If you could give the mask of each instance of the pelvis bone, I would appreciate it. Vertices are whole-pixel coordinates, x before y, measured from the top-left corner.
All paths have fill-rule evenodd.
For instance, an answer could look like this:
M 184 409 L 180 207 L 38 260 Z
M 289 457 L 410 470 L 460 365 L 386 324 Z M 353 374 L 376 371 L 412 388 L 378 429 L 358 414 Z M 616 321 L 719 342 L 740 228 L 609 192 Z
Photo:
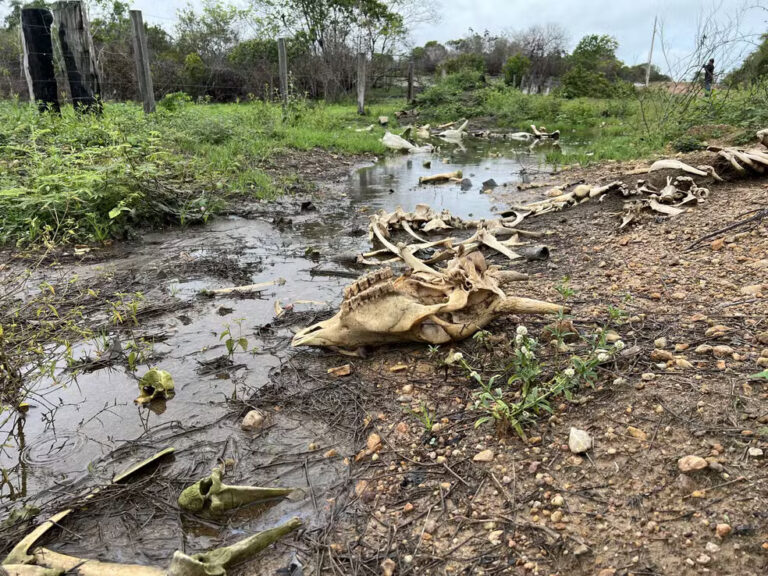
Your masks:
M 221 468 L 214 468 L 210 476 L 201 480 L 182 491 L 178 499 L 179 506 L 186 511 L 197 513 L 208 511 L 213 514 L 218 514 L 229 511 L 235 508 L 262 501 L 267 501 L 286 496 L 291 493 L 292 489 L 282 488 L 267 488 L 247 486 L 231 486 L 223 484 L 221 479 L 222 473 Z
M 557 313 L 563 310 L 561 306 L 536 300 L 507 296 L 501 286 L 510 278 L 496 267 L 488 267 L 481 253 L 473 252 L 456 258 L 439 274 L 419 270 L 393 279 L 392 269 L 385 268 L 363 277 L 345 289 L 340 310 L 334 317 L 299 331 L 293 339 L 292 346 L 323 346 L 353 349 L 364 346 L 403 342 L 418 342 L 437 344 L 461 340 L 472 335 L 500 315 L 531 313 Z

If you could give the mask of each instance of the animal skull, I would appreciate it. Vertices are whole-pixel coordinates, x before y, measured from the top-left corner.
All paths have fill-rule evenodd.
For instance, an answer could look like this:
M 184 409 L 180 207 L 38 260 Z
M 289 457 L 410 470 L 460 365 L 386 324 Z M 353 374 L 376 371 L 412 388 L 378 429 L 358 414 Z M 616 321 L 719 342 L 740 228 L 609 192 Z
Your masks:
M 178 504 L 182 509 L 196 513 L 209 511 L 213 514 L 218 514 L 256 502 L 270 500 L 288 495 L 293 490 L 282 488 L 266 488 L 247 486 L 231 486 L 223 484 L 221 478 L 223 473 L 219 467 L 213 469 L 212 474 L 183 490 L 178 499 Z
M 500 286 L 508 278 L 496 267 L 488 267 L 481 253 L 474 252 L 455 258 L 441 275 L 418 270 L 394 279 L 391 269 L 386 268 L 365 276 L 346 288 L 340 310 L 334 317 L 299 331 L 293 339 L 292 346 L 323 346 L 353 349 L 364 346 L 403 342 L 419 342 L 438 344 L 461 340 L 472 335 L 500 315 L 519 313 L 557 313 L 564 309 L 560 306 L 536 300 L 507 296 Z
M 139 386 L 140 396 L 134 401 L 140 404 L 147 404 L 157 399 L 169 399 L 173 397 L 175 393 L 175 388 L 172 376 L 167 371 L 151 368 L 139 381 Z

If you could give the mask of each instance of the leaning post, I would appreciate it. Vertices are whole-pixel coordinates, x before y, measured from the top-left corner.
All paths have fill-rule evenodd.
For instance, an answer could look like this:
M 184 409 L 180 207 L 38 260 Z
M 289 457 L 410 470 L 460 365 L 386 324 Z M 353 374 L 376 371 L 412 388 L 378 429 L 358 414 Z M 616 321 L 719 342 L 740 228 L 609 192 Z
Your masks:
M 366 79 L 366 54 L 363 52 L 358 53 L 357 72 L 357 93 L 358 115 L 365 115 L 365 101 Z
M 133 33 L 133 44 L 137 78 L 140 95 L 143 101 L 144 113 L 149 114 L 155 112 L 155 104 L 153 83 L 151 73 L 148 48 L 142 14 L 140 10 L 131 10 L 130 15 Z

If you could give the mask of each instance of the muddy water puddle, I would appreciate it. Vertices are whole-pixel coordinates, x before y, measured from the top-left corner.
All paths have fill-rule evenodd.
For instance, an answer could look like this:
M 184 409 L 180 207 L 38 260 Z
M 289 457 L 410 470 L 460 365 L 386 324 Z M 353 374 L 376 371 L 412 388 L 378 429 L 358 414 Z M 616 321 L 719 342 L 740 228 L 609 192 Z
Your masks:
M 147 301 L 174 298 L 181 303 L 171 311 L 141 322 L 140 331 L 159 336 L 149 352 L 149 364 L 172 373 L 176 387 L 175 398 L 149 409 L 134 404 L 138 389 L 136 377 L 119 364 L 79 375 L 75 384 L 36 391 L 27 416 L 4 423 L 0 432 L 10 440 L 0 451 L 0 465 L 8 479 L 0 489 L 0 521 L 17 502 L 44 501 L 75 487 L 108 483 L 113 473 L 171 444 L 178 451 L 164 474 L 183 485 L 197 480 L 223 459 L 237 462 L 227 482 L 298 487 L 297 495 L 241 522 L 185 527 L 180 537 L 177 515 L 157 522 L 139 539 L 130 533 L 130 524 L 105 512 L 99 526 L 81 527 L 80 538 L 67 542 L 64 552 L 80 553 L 109 533 L 113 560 L 150 562 L 166 557 L 182 545 L 198 550 L 298 515 L 313 523 L 321 523 L 324 509 L 317 500 L 347 473 L 341 461 L 321 457 L 330 447 L 345 455 L 353 452 L 352 440 L 327 422 L 300 414 L 279 413 L 257 437 L 241 431 L 239 417 L 229 399 L 246 400 L 270 381 L 270 373 L 290 361 L 291 325 L 262 329 L 274 322 L 276 305 L 302 311 L 333 309 L 341 299 L 342 288 L 361 272 L 338 260 L 337 255 L 367 250 L 367 214 L 379 209 L 412 208 L 422 202 L 462 217 L 491 217 L 495 209 L 493 196 L 482 192 L 482 182 L 493 179 L 499 186 L 516 183 L 545 168 L 542 153 L 498 143 L 483 142 L 429 156 L 394 156 L 355 171 L 343 187 L 322 188 L 312 202 L 293 199 L 258 206 L 248 218 L 233 216 L 218 219 L 207 227 L 148 234 L 119 258 L 98 263 L 73 266 L 70 272 L 96 284 L 105 276 L 133 278 L 128 290 L 142 290 Z M 279 279 L 286 280 L 253 298 L 228 297 L 201 298 L 200 291 Z M 463 190 L 460 185 L 418 186 L 419 176 L 461 169 L 473 186 Z M 248 352 L 237 351 L 228 362 L 221 334 L 228 327 L 234 338 L 246 337 Z M 84 341 L 77 352 L 92 356 L 97 344 Z M 150 540 L 153 552 L 147 557 L 141 549 Z M 131 335 L 121 331 L 119 338 L 127 341 Z

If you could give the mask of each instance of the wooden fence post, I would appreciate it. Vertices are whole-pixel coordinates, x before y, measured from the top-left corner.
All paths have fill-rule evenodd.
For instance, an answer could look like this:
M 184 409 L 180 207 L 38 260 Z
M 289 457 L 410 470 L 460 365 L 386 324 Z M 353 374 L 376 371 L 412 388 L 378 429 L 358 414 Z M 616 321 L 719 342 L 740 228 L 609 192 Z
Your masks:
M 60 107 L 57 92 L 53 61 L 53 47 L 51 35 L 52 14 L 48 9 L 34 8 L 24 8 L 21 12 L 21 26 L 24 68 L 30 94 L 30 101 L 37 101 L 40 111 L 51 109 L 59 113 Z
M 149 114 L 155 112 L 155 104 L 153 83 L 150 68 L 149 55 L 142 14 L 140 10 L 131 10 L 130 15 L 133 32 L 133 44 L 137 78 L 140 95 L 142 99 L 145 113 Z
M 287 105 L 288 99 L 288 65 L 287 60 L 286 39 L 281 37 L 282 38 L 278 38 L 278 52 L 280 88 L 280 93 L 284 110 Z
M 358 53 L 357 72 L 357 93 L 358 115 L 365 115 L 365 101 L 366 79 L 366 54 L 363 52 Z
M 59 2 L 55 5 L 54 11 L 55 21 L 58 28 L 59 43 L 73 102 L 74 107 L 81 110 L 100 113 L 102 109 L 101 95 L 102 97 L 101 84 L 88 19 L 83 3 L 79 0 Z
M 407 101 L 410 105 L 414 98 L 414 62 L 411 60 L 408 65 L 407 88 Z

